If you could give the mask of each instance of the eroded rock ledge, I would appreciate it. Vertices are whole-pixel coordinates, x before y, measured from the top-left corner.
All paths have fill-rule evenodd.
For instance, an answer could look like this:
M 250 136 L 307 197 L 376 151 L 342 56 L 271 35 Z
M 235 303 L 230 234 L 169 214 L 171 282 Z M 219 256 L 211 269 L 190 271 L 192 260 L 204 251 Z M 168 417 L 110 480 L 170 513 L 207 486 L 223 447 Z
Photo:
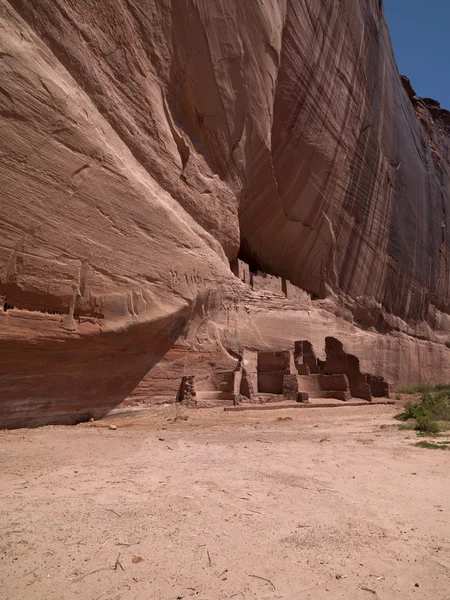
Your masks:
M 343 341 L 345 351 L 359 358 L 363 372 L 382 376 L 390 383 L 450 381 L 449 250 L 449 114 L 429 99 L 417 99 L 398 74 L 380 1 L 323 3 L 316 0 L 268 0 L 262 3 L 221 0 L 80 0 L 76 3 L 53 0 L 0 0 L 0 191 L 2 211 L 0 246 L 0 425 L 13 426 L 75 421 L 92 413 L 99 416 L 124 405 L 173 400 L 185 375 L 215 374 L 234 365 L 242 348 L 271 352 L 293 350 L 296 340 L 308 340 L 323 361 L 327 335 Z M 229 263 L 238 258 L 260 272 L 251 285 L 232 273 Z

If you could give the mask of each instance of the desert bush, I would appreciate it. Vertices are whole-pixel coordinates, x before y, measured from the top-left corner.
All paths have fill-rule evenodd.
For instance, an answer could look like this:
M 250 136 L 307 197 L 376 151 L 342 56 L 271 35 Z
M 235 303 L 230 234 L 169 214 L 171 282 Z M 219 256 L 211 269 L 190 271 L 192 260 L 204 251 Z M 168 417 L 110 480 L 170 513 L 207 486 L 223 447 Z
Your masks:
M 445 450 L 448 448 L 444 445 L 442 445 L 438 443 L 435 443 L 426 441 L 422 441 L 417 443 L 416 442 L 415 446 L 423 448 L 432 449 L 438 449 Z
M 450 384 L 440 384 L 435 386 L 434 390 L 442 395 L 444 395 L 448 397 L 450 396 Z
M 433 391 L 435 389 L 433 386 L 426 384 L 414 384 L 416 385 L 404 386 L 400 386 L 395 389 L 395 393 L 406 394 L 421 394 Z
M 421 398 L 418 402 L 409 402 L 405 405 L 403 413 L 396 416 L 400 420 L 418 419 L 420 417 L 425 417 L 435 421 L 450 421 L 450 398 L 442 392 L 440 392 L 423 394 Z
M 432 434 L 436 434 L 440 431 L 438 423 L 432 420 L 426 416 L 418 416 L 416 420 L 416 430 L 419 431 Z
M 400 428 L 405 429 L 415 429 L 419 435 L 432 435 L 437 436 L 439 432 L 450 428 L 450 390 L 449 386 L 438 386 L 440 389 L 434 388 L 435 391 L 423 393 L 419 401 L 415 402 L 410 402 L 405 405 L 403 412 L 396 416 L 397 419 L 404 421 L 415 420 L 415 425 L 407 423 Z

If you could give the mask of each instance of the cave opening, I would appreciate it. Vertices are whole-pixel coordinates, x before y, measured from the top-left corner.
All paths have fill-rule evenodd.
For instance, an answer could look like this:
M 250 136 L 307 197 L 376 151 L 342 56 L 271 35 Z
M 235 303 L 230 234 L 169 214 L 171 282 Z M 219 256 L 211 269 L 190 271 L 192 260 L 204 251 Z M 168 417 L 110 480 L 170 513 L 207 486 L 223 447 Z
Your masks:
M 251 250 L 248 242 L 245 237 L 241 238 L 241 242 L 237 258 L 248 264 L 251 273 L 255 274 L 259 271 L 272 274 L 269 270 L 259 259 L 255 252 Z
M 264 262 L 260 258 L 255 251 L 251 249 L 250 244 L 243 235 L 237 257 L 236 258 L 246 264 L 250 273 L 250 281 L 253 282 L 253 276 L 258 275 L 266 276 L 267 275 L 281 279 L 281 287 L 284 294 L 287 298 L 292 291 L 288 293 L 288 285 L 308 293 L 312 300 L 318 300 L 326 298 L 325 286 L 307 285 L 308 281 L 302 281 L 303 277 L 303 273 L 289 273 L 290 268 L 282 269 L 286 272 L 281 273 L 271 268 Z M 239 269 L 236 264 L 237 260 L 230 263 L 231 270 L 237 275 L 236 269 Z

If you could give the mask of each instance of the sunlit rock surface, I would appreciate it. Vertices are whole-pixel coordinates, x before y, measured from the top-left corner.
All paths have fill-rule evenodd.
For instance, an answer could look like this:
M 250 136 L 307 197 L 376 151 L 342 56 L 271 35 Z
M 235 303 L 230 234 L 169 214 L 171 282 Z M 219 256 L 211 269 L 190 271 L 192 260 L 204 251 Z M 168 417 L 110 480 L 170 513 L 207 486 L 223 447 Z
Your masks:
M 360 359 L 362 367 L 394 383 L 450 381 L 449 252 L 449 115 L 430 99 L 419 99 L 397 71 L 381 1 L 266 0 L 258 3 L 235 0 L 76 0 L 0 0 L 0 300 L 0 425 L 12 426 L 74 421 L 131 404 L 173 400 L 183 376 L 236 367 L 241 348 L 288 349 L 299 339 L 311 340 L 319 357 L 323 353 L 325 336 L 333 335 Z M 279 289 L 254 289 L 231 273 L 230 262 L 238 256 L 252 267 L 280 279 Z

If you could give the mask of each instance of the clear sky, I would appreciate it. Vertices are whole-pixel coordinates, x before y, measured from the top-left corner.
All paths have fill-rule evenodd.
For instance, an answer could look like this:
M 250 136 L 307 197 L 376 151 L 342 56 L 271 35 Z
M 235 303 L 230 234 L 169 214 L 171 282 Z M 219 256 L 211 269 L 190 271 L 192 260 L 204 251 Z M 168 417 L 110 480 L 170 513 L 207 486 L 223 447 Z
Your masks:
M 399 72 L 409 78 L 414 89 L 419 96 L 432 98 L 441 103 L 442 108 L 450 109 L 450 0 L 384 0 L 384 7 L 390 31 Z

